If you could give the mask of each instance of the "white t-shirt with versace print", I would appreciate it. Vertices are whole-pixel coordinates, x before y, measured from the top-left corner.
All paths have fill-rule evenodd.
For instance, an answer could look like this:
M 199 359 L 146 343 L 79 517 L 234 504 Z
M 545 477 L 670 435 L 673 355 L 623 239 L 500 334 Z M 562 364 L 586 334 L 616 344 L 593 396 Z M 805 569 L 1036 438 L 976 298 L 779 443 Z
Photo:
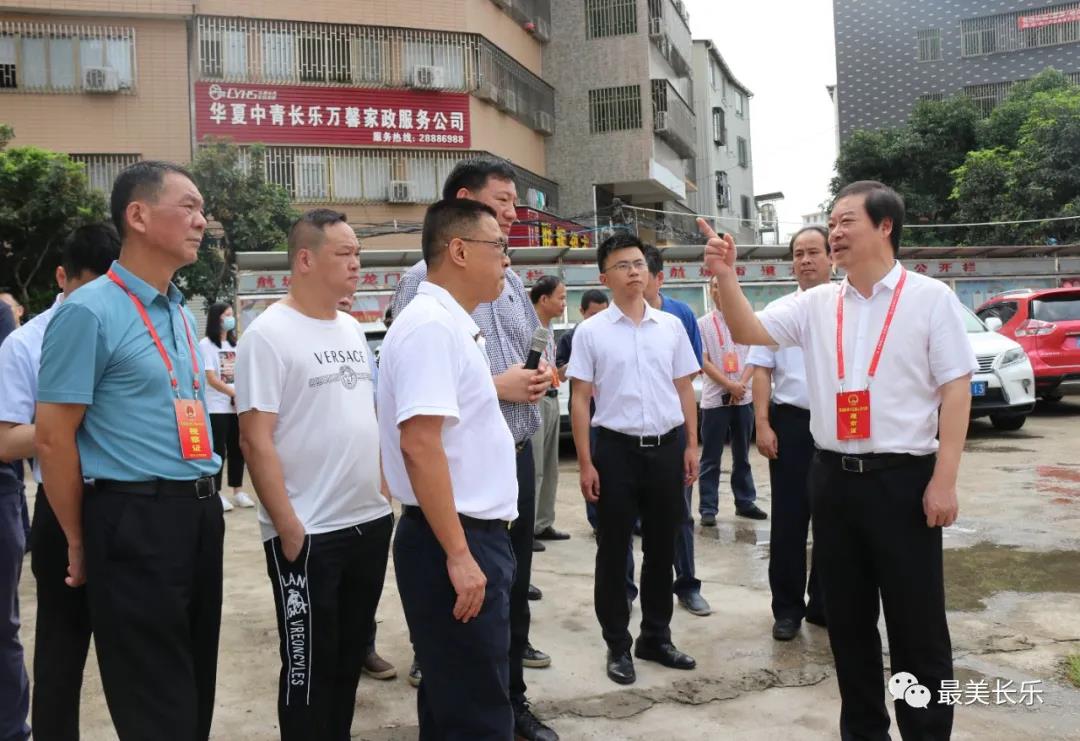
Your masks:
M 331 532 L 373 520 L 390 513 L 390 506 L 380 493 L 379 436 L 374 407 L 373 360 L 364 333 L 354 318 L 341 312 L 334 320 L 315 320 L 280 302 L 271 305 L 245 330 L 238 345 L 235 378 L 238 414 L 252 409 L 277 415 L 273 441 L 282 465 L 287 493 L 297 514 L 309 534 Z M 259 517 L 264 541 L 278 535 L 264 509 L 260 506 Z

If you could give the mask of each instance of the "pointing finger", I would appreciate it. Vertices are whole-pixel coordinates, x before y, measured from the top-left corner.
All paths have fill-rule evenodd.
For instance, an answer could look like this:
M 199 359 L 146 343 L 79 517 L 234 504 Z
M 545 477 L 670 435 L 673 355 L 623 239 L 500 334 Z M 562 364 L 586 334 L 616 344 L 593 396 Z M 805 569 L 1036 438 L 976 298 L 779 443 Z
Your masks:
M 712 227 L 707 222 L 704 218 L 698 217 L 696 221 L 700 231 L 708 239 L 712 239 L 718 237 L 718 235 Z

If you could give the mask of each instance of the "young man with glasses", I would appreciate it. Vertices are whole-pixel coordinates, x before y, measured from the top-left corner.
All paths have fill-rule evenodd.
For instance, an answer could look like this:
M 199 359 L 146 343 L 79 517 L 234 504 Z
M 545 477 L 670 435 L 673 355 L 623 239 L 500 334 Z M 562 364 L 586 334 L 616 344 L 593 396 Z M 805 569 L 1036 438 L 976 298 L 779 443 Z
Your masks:
M 696 408 L 692 379 L 700 370 L 687 334 L 677 317 L 650 307 L 644 297 L 648 273 L 644 244 L 634 235 L 618 234 L 605 241 L 597 251 L 602 283 L 610 289 L 614 304 L 577 327 L 568 373 L 574 388 L 571 417 L 580 470 L 580 487 L 586 499 L 597 503 L 597 549 L 594 592 L 596 613 L 608 648 L 607 673 L 618 684 L 631 684 L 637 679 L 630 653 L 632 641 L 628 628 L 631 608 L 625 590 L 626 557 L 635 523 L 640 517 L 644 558 L 641 571 L 642 628 L 634 650 L 637 658 L 654 661 L 670 668 L 688 670 L 696 667 L 694 659 L 676 649 L 671 640 L 674 538 L 684 509 L 682 491 L 696 480 L 698 467 Z M 589 401 L 595 394 L 596 410 L 590 424 Z M 596 428 L 595 447 L 590 440 L 590 426 Z

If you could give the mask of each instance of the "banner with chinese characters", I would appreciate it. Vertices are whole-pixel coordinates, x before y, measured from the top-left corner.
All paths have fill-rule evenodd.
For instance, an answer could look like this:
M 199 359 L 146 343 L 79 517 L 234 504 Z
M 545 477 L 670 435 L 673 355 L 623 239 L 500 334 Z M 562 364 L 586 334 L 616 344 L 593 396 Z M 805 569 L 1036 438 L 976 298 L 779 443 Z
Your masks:
M 1019 16 L 1018 21 L 1018 28 L 1021 30 L 1034 29 L 1080 21 L 1080 8 L 1068 8 L 1029 15 Z
M 307 86 L 289 86 L 198 82 L 195 86 L 196 137 L 225 136 L 239 143 L 293 144 L 357 146 L 373 145 L 407 147 L 467 149 L 470 145 L 469 96 L 465 94 L 419 91 Z

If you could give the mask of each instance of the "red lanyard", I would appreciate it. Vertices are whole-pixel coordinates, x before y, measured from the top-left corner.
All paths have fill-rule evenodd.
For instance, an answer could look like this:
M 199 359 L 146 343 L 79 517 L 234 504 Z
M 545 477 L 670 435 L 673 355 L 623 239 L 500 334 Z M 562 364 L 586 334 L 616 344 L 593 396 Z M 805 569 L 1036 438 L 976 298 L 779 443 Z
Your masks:
M 724 339 L 728 336 L 723 330 L 721 325 L 718 320 L 715 310 L 712 314 L 713 322 L 718 334 L 718 340 L 720 343 L 720 347 L 722 351 L 730 344 Z
M 142 303 L 115 273 L 111 268 L 107 273 L 108 277 L 126 293 L 137 310 L 157 349 L 167 369 L 172 387 L 178 398 L 180 399 L 179 386 L 172 363 L 159 336 L 150 319 Z M 183 321 L 192 361 L 193 373 L 193 388 L 197 395 L 200 386 L 198 378 L 199 372 L 193 339 L 184 313 L 181 308 L 180 313 Z
M 899 299 L 906 280 L 906 271 L 901 267 L 901 275 L 895 288 L 875 350 L 867 374 L 868 380 L 874 377 L 891 323 L 894 317 Z M 843 334 L 844 296 L 846 284 L 841 287 L 838 301 L 837 312 L 837 360 L 838 374 L 842 390 L 845 377 L 845 366 L 843 348 Z

